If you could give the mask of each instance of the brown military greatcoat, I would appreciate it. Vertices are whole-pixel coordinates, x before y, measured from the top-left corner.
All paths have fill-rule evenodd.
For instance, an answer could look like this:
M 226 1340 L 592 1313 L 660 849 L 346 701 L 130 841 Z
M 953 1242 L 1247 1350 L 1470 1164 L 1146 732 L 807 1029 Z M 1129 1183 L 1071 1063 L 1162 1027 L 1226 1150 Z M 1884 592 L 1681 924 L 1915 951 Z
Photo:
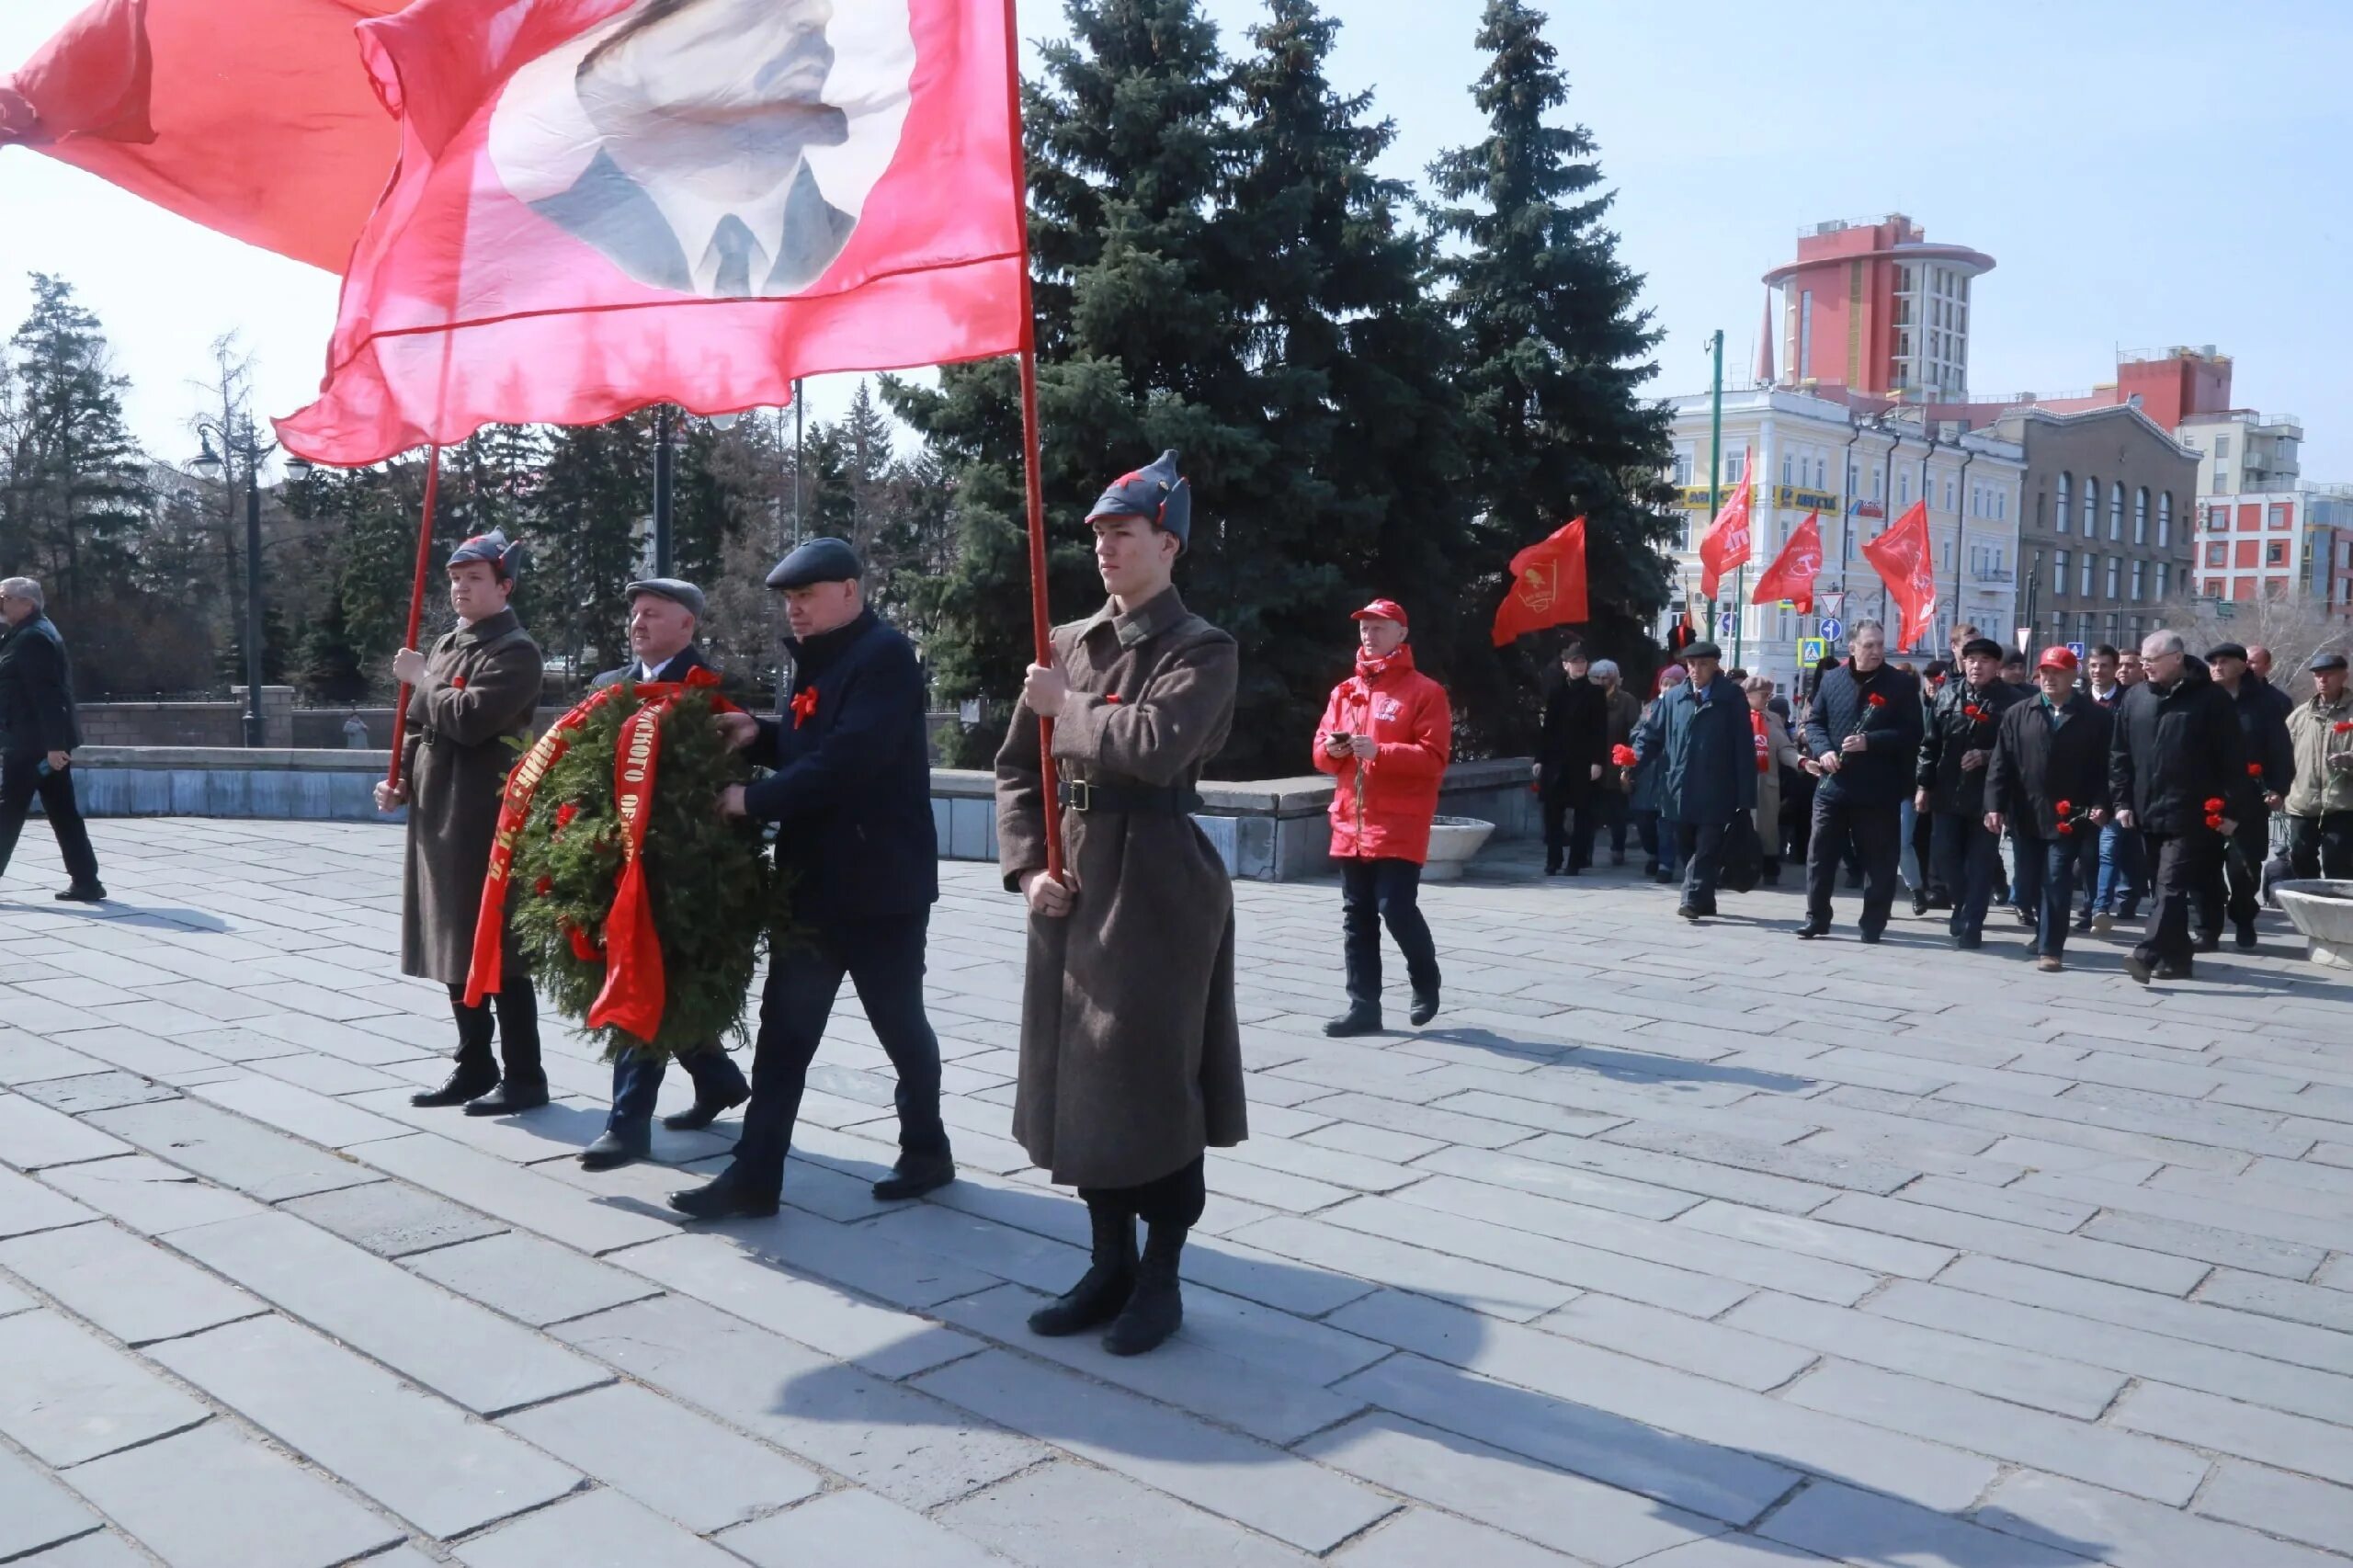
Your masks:
M 1210 1146 L 1232 1146 L 1246 1137 L 1243 1068 L 1234 994 L 1234 928 L 1230 876 L 1206 835 L 1186 814 L 1097 811 L 1063 812 L 1065 863 L 1077 881 L 1074 909 L 1066 918 L 1030 917 L 1014 1132 L 1032 1159 L 1059 1183 L 1093 1187 L 1134 1187 L 1184 1167 Z M 1109 608 L 1052 633 L 1056 656 L 1072 691 L 1055 718 L 1054 757 L 1063 778 L 1117 788 L 1193 787 L 1225 740 L 1233 719 L 1239 658 L 1232 637 L 1188 611 L 1174 588 L 1124 616 Z M 996 763 L 1000 861 L 1008 887 L 1046 862 L 1037 719 L 1019 708 Z
M 410 794 L 404 882 L 402 972 L 447 983 L 462 983 L 467 977 L 479 907 L 506 778 L 520 754 L 510 742 L 527 735 L 542 692 L 541 653 L 510 609 L 446 634 L 429 650 L 427 675 L 415 691 L 406 715 L 404 776 Z M 510 934 L 504 962 L 520 965 Z

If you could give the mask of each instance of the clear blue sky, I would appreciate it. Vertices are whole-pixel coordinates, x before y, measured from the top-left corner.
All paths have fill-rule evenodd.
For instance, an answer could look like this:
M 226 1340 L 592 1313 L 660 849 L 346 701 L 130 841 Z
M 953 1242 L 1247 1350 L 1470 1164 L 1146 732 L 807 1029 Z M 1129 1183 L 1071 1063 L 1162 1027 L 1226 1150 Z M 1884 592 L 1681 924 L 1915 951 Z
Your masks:
M 1831 0 L 1772 6 L 1730 0 L 1590 0 L 1547 7 L 1573 91 L 1567 113 L 1592 129 L 1619 201 L 1614 220 L 1662 327 L 1660 394 L 1705 389 L 1704 337 L 1721 325 L 1733 377 L 1753 364 L 1765 269 L 1790 255 L 1801 225 L 1903 210 L 1937 237 L 1987 250 L 1999 264 L 1977 287 L 1971 382 L 1980 392 L 2075 390 L 2109 378 L 2117 350 L 2212 343 L 2236 358 L 2234 402 L 2304 419 L 2306 479 L 2353 482 L 2353 119 L 2344 74 L 2353 57 L 2353 6 L 2339 0 L 2259 0 L 2232 7 L 2163 0 L 2072 0 L 2058 6 L 1892 6 Z M 200 231 L 47 159 L 16 149 L 0 152 L 0 324 L 21 319 L 30 268 L 65 274 L 104 319 L 133 385 L 134 430 L 161 455 L 179 452 L 207 341 L 233 327 L 256 354 L 264 407 L 290 413 L 312 393 L 335 308 L 332 278 Z M 1333 72 L 1343 87 L 1370 87 L 1401 131 L 1389 172 L 1415 177 L 1437 150 L 1475 138 L 1482 127 L 1465 90 L 1478 69 L 1473 0 L 1333 0 L 1344 26 Z M 11 0 L 0 13 L 0 69 L 11 68 L 79 6 L 80 0 Z M 1254 0 L 1205 0 L 1235 49 L 1263 7 Z M 1026 35 L 1060 29 L 1060 6 L 1022 0 Z M 813 390 L 812 413 L 828 417 L 847 396 L 847 382 Z

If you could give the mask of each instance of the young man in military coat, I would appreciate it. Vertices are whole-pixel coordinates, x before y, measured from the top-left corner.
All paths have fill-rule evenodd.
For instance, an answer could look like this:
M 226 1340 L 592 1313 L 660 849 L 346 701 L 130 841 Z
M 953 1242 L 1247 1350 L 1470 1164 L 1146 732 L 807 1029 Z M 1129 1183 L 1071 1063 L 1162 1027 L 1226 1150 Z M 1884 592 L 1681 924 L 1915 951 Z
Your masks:
M 1205 1205 L 1203 1150 L 1237 1144 L 1246 1136 L 1243 1069 L 1234 994 L 1234 928 L 1230 875 L 1192 814 L 1202 768 L 1224 744 L 1233 718 L 1239 660 L 1234 640 L 1187 609 L 1172 583 L 1175 563 L 1188 541 L 1191 497 L 1172 452 L 1114 483 L 1088 514 L 1108 603 L 1091 617 L 1053 631 L 1051 664 L 1032 665 L 996 767 L 1000 868 L 1030 909 L 1014 1133 L 1035 1163 L 1086 1202 L 1093 1233 L 1092 1266 L 1074 1289 L 1029 1318 L 1033 1333 L 1059 1336 L 1109 1324 L 1107 1350 L 1135 1355 L 1163 1343 L 1182 1321 L 1177 1273 L 1182 1246 Z M 1049 875 L 1038 717 L 1053 721 L 1053 758 L 1061 775 L 1063 875 Z M 1149 1241 L 1139 1258 L 1134 1223 L 1149 1225 Z
M 505 782 L 517 754 L 510 743 L 527 735 L 542 693 L 542 655 L 510 607 L 520 551 L 496 530 L 463 541 L 447 561 L 450 600 L 460 623 L 426 653 L 404 648 L 393 660 L 395 676 L 414 688 L 404 733 L 403 786 L 377 785 L 375 801 L 381 812 L 408 804 L 403 905 L 403 973 L 441 981 L 449 991 L 460 1039 L 453 1072 L 441 1087 L 411 1096 L 419 1107 L 464 1106 L 467 1115 L 499 1115 L 544 1106 L 550 1095 L 540 1059 L 535 994 L 511 931 L 506 937 L 501 991 L 473 1007 L 464 1003 L 476 926 Z M 493 1006 L 503 1072 L 493 1053 Z

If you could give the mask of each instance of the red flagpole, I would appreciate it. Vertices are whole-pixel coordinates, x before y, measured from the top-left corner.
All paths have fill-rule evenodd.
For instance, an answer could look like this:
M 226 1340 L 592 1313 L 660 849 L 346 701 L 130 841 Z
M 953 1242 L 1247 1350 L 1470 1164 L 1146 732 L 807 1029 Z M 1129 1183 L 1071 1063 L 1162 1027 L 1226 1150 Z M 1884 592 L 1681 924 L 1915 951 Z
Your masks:
M 1005 0 L 1007 59 L 1008 119 L 1017 200 L 1021 204 L 1020 301 L 1022 337 L 1019 352 L 1031 610 L 1035 663 L 1046 665 L 1053 663 L 1047 587 L 1047 565 L 1035 336 L 1035 322 L 1026 206 L 1026 153 L 1022 139 L 1018 70 L 1019 50 L 1016 0 Z M 1040 715 L 1040 785 L 1049 874 L 1060 878 L 1063 869 L 1057 770 L 1052 757 L 1052 718 Z
M 415 648 L 420 636 L 424 603 L 427 585 L 439 472 L 439 446 L 434 445 L 429 450 L 411 603 L 403 648 Z M 387 778 L 388 787 L 395 792 L 402 789 L 405 718 L 414 690 L 405 681 L 399 687 L 392 735 L 392 756 Z

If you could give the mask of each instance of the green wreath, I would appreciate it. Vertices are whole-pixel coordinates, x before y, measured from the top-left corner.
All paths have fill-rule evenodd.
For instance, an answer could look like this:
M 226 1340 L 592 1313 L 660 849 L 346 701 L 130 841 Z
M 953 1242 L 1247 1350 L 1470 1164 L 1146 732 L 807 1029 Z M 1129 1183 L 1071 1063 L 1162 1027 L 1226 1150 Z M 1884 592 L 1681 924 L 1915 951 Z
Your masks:
M 763 945 L 790 924 L 783 878 L 771 865 L 756 824 L 723 819 L 715 805 L 723 788 L 746 781 L 749 768 L 722 739 L 707 689 L 688 689 L 676 699 L 662 722 L 660 748 L 643 844 L 644 875 L 664 968 L 665 1001 L 660 1028 L 649 1041 L 609 1024 L 587 1030 L 609 1060 L 636 1048 L 673 1056 L 729 1036 L 742 1037 L 747 994 Z M 622 830 L 615 802 L 615 761 L 624 723 L 639 710 L 630 681 L 583 720 L 534 792 L 514 858 L 511 927 L 538 987 L 564 1016 L 583 1025 L 605 983 L 604 928 L 624 862 Z

